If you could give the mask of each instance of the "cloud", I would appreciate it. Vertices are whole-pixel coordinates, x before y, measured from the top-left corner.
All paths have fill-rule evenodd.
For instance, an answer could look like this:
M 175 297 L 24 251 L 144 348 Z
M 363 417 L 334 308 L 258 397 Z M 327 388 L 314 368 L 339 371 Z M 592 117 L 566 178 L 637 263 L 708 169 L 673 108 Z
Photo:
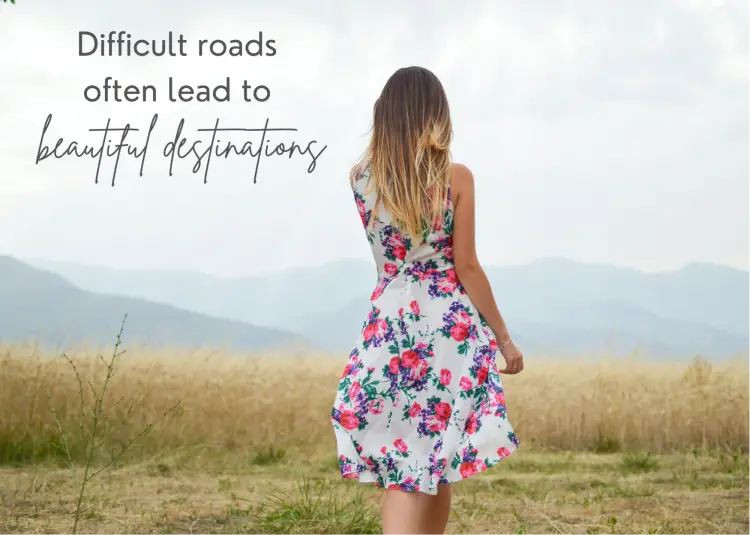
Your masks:
M 473 168 L 478 182 L 478 245 L 484 262 L 508 264 L 554 255 L 661 270 L 700 260 L 748 267 L 748 10 L 745 2 L 612 1 L 446 2 L 379 3 L 194 1 L 109 3 L 106 11 L 94 0 L 71 3 L 41 0 L 15 6 L 0 18 L 0 70 L 10 82 L 0 86 L 0 229 L 0 251 L 12 254 L 133 267 L 180 267 L 223 273 L 249 273 L 369 254 L 352 205 L 345 173 L 364 148 L 374 100 L 388 76 L 399 66 L 414 64 L 430 67 L 441 77 L 449 96 L 456 130 L 455 157 Z M 160 117 L 154 147 L 165 144 L 182 117 L 191 133 L 220 117 L 224 125 L 259 126 L 269 117 L 273 126 L 296 126 L 298 140 L 315 139 L 329 146 L 312 176 L 301 160 L 263 162 L 258 184 L 252 185 L 252 165 L 241 158 L 215 162 L 207 185 L 183 165 L 170 180 L 164 159 L 153 157 L 140 179 L 137 162 L 123 161 L 116 188 L 93 184 L 93 162 L 66 160 L 33 165 L 45 115 L 54 113 L 52 134 L 89 140 L 87 129 L 103 125 L 107 118 L 145 128 L 156 111 Z M 106 32 L 123 29 L 138 37 L 161 39 L 170 31 L 186 35 L 192 47 L 198 38 L 248 39 L 262 34 L 277 41 L 278 55 L 266 58 L 78 58 L 78 31 Z M 226 104 L 168 103 L 163 92 L 170 75 L 177 83 L 216 84 L 226 77 L 272 88 L 270 101 Z M 159 103 L 86 103 L 81 96 L 85 85 L 102 82 L 107 75 L 134 84 L 155 84 L 161 93 Z

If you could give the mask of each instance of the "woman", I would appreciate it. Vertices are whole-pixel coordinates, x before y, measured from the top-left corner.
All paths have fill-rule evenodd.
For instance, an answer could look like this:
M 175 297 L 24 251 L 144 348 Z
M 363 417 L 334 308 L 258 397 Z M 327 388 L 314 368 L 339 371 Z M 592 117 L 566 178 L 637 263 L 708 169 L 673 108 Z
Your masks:
M 463 165 L 450 163 L 452 128 L 447 99 L 438 77 L 425 68 L 411 67 L 398 70 L 387 82 L 375 104 L 372 138 L 365 158 L 353 168 L 350 178 L 354 196 L 378 269 L 378 281 L 362 331 L 342 375 L 332 413 L 342 476 L 383 487 L 382 515 L 383 533 L 444 533 L 450 507 L 450 484 L 483 471 L 518 449 L 519 442 L 507 418 L 505 399 L 499 373 L 516 374 L 523 369 L 522 354 L 512 342 L 475 251 L 473 174 Z M 507 365 L 499 372 L 494 359 L 499 350 Z

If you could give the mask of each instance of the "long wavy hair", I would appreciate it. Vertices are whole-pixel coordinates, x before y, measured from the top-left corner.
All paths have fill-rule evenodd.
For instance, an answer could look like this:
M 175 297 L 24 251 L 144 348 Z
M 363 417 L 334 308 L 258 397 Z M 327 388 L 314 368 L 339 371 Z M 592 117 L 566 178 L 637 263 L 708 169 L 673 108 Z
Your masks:
M 380 201 L 390 213 L 393 224 L 403 233 L 407 233 L 413 238 L 418 238 L 435 223 L 442 220 L 449 180 L 448 173 L 451 162 L 450 145 L 453 137 L 448 101 L 441 82 L 432 72 L 425 68 L 413 66 L 399 69 L 388 80 L 374 106 L 372 133 L 370 142 L 364 158 L 370 169 L 370 181 L 368 190 L 375 189 L 378 201 L 370 221 L 375 221 Z

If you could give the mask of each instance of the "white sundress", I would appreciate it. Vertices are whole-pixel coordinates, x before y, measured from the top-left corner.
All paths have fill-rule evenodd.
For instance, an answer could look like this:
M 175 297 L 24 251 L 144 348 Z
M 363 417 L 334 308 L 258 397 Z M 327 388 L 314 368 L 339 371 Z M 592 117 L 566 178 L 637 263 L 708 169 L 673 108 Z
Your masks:
M 370 167 L 354 167 L 352 179 L 353 194 L 377 265 L 378 280 L 370 301 L 370 310 L 341 377 L 331 416 L 337 443 L 341 475 L 381 487 L 436 494 L 439 484 L 455 482 L 486 470 L 519 448 L 519 442 L 507 417 L 505 396 L 495 362 L 497 344 L 491 331 L 463 288 L 455 273 L 452 249 L 453 225 L 453 203 L 448 189 L 443 220 L 424 235 L 421 245 L 400 234 L 381 204 L 375 222 L 368 227 L 376 200 L 376 192 L 367 192 Z

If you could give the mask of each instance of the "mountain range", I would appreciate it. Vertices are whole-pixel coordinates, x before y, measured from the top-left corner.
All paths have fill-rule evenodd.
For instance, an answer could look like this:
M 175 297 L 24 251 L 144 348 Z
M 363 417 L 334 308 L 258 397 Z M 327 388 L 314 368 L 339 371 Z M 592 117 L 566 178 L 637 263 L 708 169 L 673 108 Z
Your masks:
M 502 313 L 514 337 L 526 352 L 560 357 L 587 354 L 625 355 L 636 351 L 658 358 L 703 357 L 715 358 L 748 353 L 750 277 L 746 271 L 709 264 L 692 264 L 676 271 L 652 273 L 605 265 L 585 264 L 558 258 L 546 258 L 523 266 L 485 267 Z M 181 343 L 215 343 L 253 349 L 288 344 L 302 344 L 338 353 L 347 352 L 357 336 L 368 309 L 368 299 L 376 278 L 374 263 L 361 260 L 343 260 L 323 265 L 279 271 L 269 275 L 229 278 L 185 271 L 125 270 L 30 259 L 22 262 L 5 257 L 0 267 L 0 318 L 3 314 L 5 267 L 10 261 L 30 277 L 58 281 L 49 291 L 37 284 L 17 288 L 12 298 L 21 309 L 29 303 L 46 310 L 45 303 L 85 302 L 88 312 L 103 306 L 111 314 L 129 309 L 128 323 L 140 315 L 144 324 L 139 327 L 150 339 L 180 339 L 182 325 L 192 332 Z M 65 332 L 70 336 L 96 337 L 102 329 L 111 338 L 111 323 L 79 323 L 77 329 Z M 4 329 L 0 319 L 0 337 L 17 336 L 23 329 Z M 47 315 L 36 316 L 36 327 L 47 327 Z M 160 328 L 157 319 L 162 319 L 169 328 Z M 59 321 L 51 323 L 59 330 L 64 326 Z M 56 286 L 63 284 L 67 295 Z
M 304 347 L 310 344 L 302 336 L 272 328 L 254 326 L 238 321 L 220 319 L 143 299 L 90 292 L 76 287 L 58 274 L 35 268 L 7 256 L 0 256 L 0 342 L 30 341 L 48 347 L 63 348 L 82 343 L 99 346 L 113 344 L 121 326 L 125 320 L 123 339 L 129 344 L 133 343 L 183 348 L 269 349 L 279 347 Z

